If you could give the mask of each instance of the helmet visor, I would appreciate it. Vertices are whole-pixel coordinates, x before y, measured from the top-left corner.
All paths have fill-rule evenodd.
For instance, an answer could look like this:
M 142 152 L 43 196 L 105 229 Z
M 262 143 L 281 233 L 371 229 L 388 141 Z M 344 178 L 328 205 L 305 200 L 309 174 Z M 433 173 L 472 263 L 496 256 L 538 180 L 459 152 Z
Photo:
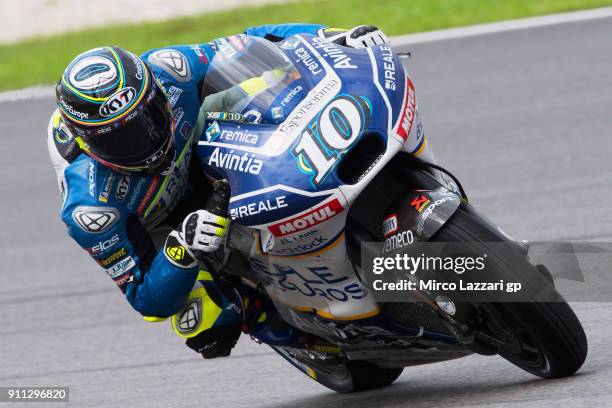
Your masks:
M 161 163 L 169 164 L 168 156 L 172 159 L 174 155 L 173 142 L 173 116 L 164 92 L 159 88 L 155 81 L 152 81 L 152 86 L 149 94 L 132 113 L 125 118 L 106 127 L 96 128 L 87 130 L 77 129 L 76 133 L 81 135 L 87 146 L 87 151 L 95 158 L 112 166 L 129 171 L 138 171 L 162 167 Z
M 100 158 L 113 164 L 129 166 L 136 166 L 144 164 L 161 149 L 168 144 L 168 139 L 172 139 L 172 114 L 167 104 L 165 96 L 159 89 L 150 102 L 143 104 L 141 109 L 137 109 L 134 117 L 123 122 L 112 128 L 105 136 L 93 138 L 92 142 L 87 141 L 90 148 Z

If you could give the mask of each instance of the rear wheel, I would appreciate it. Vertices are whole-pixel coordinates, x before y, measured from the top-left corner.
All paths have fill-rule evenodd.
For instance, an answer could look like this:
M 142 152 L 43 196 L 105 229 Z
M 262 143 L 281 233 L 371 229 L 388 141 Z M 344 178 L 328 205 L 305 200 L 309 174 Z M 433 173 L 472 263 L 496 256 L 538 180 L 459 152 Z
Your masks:
M 344 358 L 316 359 L 311 359 L 288 350 L 281 347 L 273 347 L 273 349 L 294 366 L 316 381 L 328 388 L 341 393 L 349 393 L 370 390 L 385 387 L 391 384 L 401 375 L 403 368 L 389 368 L 381 367 L 371 362 L 351 360 Z

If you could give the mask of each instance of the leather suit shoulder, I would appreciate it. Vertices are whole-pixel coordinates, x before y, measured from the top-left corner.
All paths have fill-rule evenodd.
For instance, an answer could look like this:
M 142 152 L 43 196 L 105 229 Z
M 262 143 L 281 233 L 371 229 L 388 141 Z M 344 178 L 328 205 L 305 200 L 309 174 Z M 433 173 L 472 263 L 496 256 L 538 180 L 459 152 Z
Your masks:
M 142 54 L 141 57 L 152 71 L 156 78 L 167 88 L 172 85 L 182 88 L 188 87 L 198 83 L 202 80 L 206 73 L 209 64 L 214 55 L 214 51 L 206 44 L 195 44 L 191 45 L 182 45 L 170 46 L 163 48 L 150 50 Z
M 51 158 L 55 165 L 57 161 L 64 160 L 69 163 L 78 157 L 82 152 L 78 144 L 69 129 L 64 123 L 58 110 L 56 109 L 51 117 L 48 128 L 48 146 Z

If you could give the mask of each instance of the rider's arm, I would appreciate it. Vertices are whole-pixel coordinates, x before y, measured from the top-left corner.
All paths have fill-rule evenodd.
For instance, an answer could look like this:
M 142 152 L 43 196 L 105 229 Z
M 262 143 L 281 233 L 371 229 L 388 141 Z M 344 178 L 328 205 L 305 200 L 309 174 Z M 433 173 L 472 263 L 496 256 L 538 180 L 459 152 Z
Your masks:
M 124 294 L 134 309 L 146 316 L 167 317 L 179 311 L 183 306 L 195 281 L 199 269 L 187 251 L 181 251 L 181 244 L 169 238 L 159 252 L 155 248 L 152 238 L 141 224 L 136 214 L 159 181 L 149 177 L 123 176 L 95 163 L 92 159 L 84 154 L 73 157 L 66 154 L 66 148 L 71 142 L 57 142 L 54 125 L 61 122 L 52 119 L 49 129 L 49 149 L 64 196 L 61 216 L 68 229 L 69 234 L 106 272 Z
M 252 36 L 260 37 L 272 41 L 280 41 L 288 37 L 299 34 L 305 34 L 318 35 L 320 30 L 324 30 L 328 27 L 317 24 L 307 24 L 292 23 L 288 24 L 266 25 L 251 27 L 245 30 L 245 34 Z
M 374 26 L 358 26 L 349 30 L 340 28 L 333 28 L 315 24 L 282 24 L 278 25 L 267 25 L 249 28 L 245 32 L 246 34 L 261 37 L 274 42 L 283 40 L 288 37 L 299 34 L 311 34 L 328 40 L 337 44 L 354 48 L 362 48 L 375 45 L 388 44 L 389 42 L 386 36 L 381 30 Z
M 208 112 L 222 111 L 228 107 L 233 105 L 248 96 L 252 96 L 258 93 L 274 86 L 281 81 L 285 73 L 281 68 L 264 72 L 261 76 L 248 79 L 227 89 L 208 96 L 202 104 L 202 110 Z
M 277 42 L 294 35 L 303 34 L 309 34 L 317 36 L 321 38 L 326 38 L 339 44 L 344 45 L 344 41 L 346 34 L 349 30 L 341 28 L 336 28 L 328 27 L 323 25 L 315 24 L 290 23 L 288 24 L 266 25 L 251 27 L 246 30 L 244 34 L 264 38 L 270 41 Z

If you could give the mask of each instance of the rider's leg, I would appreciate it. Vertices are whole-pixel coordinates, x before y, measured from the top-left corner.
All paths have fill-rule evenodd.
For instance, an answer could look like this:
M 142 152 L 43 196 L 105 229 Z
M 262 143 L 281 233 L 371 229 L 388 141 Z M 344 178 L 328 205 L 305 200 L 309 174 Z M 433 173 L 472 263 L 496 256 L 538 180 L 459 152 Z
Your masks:
M 230 354 L 240 335 L 242 327 L 243 316 L 240 296 L 238 292 L 229 287 L 222 290 L 207 271 L 200 271 L 183 309 L 174 315 L 171 319 L 173 329 L 181 337 L 185 339 L 187 346 L 200 353 L 205 358 L 211 358 L 225 356 Z M 149 232 L 157 248 L 162 246 L 168 234 L 173 228 L 164 223 Z M 159 322 L 167 319 L 153 316 L 145 316 L 145 320 L 151 322 Z
M 243 315 L 239 294 L 233 289 L 222 290 L 214 281 L 209 272 L 201 271 L 186 303 L 185 307 L 171 318 L 173 328 L 177 335 L 186 339 L 187 346 L 200 353 L 205 358 L 211 358 L 228 356 L 238 340 L 242 329 Z
M 215 283 L 209 272 L 200 271 L 183 309 L 171 317 L 171 324 L 176 334 L 185 339 L 188 347 L 201 354 L 205 359 L 229 356 L 241 333 L 243 320 L 243 315 L 240 298 L 237 292 L 232 290 L 222 290 Z M 167 319 L 150 316 L 144 316 L 145 320 L 151 322 L 160 322 Z

